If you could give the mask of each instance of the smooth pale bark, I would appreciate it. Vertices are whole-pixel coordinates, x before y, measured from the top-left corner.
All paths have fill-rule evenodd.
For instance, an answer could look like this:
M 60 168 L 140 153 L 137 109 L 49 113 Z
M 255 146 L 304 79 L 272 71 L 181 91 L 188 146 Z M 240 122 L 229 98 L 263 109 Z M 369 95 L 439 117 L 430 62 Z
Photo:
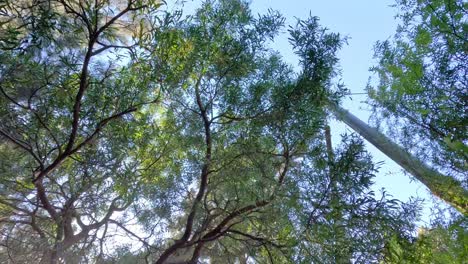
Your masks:
M 330 105 L 330 108 L 338 120 L 342 121 L 381 151 L 388 157 L 398 164 L 422 183 L 436 196 L 450 204 L 464 215 L 468 215 L 468 191 L 464 189 L 460 182 L 452 177 L 444 175 L 431 168 L 393 142 L 375 128 L 371 127 L 361 120 L 344 109 L 337 105 Z

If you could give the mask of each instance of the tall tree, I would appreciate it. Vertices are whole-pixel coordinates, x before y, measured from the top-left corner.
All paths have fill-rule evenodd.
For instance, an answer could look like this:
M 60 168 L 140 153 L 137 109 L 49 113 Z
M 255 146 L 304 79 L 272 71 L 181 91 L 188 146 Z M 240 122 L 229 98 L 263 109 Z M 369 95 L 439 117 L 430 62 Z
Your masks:
M 393 41 L 379 42 L 376 46 L 376 56 L 380 61 L 372 70 L 378 78 L 378 82 L 369 88 L 369 102 L 374 108 L 375 117 L 389 121 L 388 132 L 402 145 L 422 160 L 428 162 L 446 174 L 462 180 L 466 188 L 466 176 L 468 160 L 467 133 L 466 127 L 467 119 L 467 96 L 466 91 L 467 83 L 467 42 L 468 28 L 466 24 L 467 4 L 463 1 L 454 0 L 444 1 L 427 0 L 423 1 L 404 1 L 396 1 L 396 5 L 400 10 L 401 23 Z
M 446 202 L 463 214 L 468 214 L 468 191 L 463 187 L 463 183 L 451 176 L 444 175 L 432 168 L 410 153 L 402 147 L 395 143 L 375 128 L 371 127 L 344 109 L 332 102 L 330 108 L 336 118 L 345 123 L 360 135 L 408 172 L 412 174 L 414 177 L 428 188 L 432 194 L 438 197 Z
M 463 214 L 467 214 L 468 206 L 468 197 L 466 177 L 468 156 L 466 125 L 467 120 L 466 109 L 466 75 L 466 42 L 467 30 L 465 18 L 466 6 L 462 1 L 413 1 L 401 0 L 395 4 L 400 10 L 399 17 L 403 20 L 393 41 L 379 42 L 376 46 L 376 56 L 381 61 L 371 70 L 377 74 L 379 82 L 376 86 L 369 85 L 369 103 L 374 107 L 374 116 L 378 124 L 383 120 L 388 121 L 387 136 L 366 124 L 334 103 L 330 103 L 330 108 L 337 118 L 347 124 L 388 156 L 427 187 L 433 194 L 447 202 Z

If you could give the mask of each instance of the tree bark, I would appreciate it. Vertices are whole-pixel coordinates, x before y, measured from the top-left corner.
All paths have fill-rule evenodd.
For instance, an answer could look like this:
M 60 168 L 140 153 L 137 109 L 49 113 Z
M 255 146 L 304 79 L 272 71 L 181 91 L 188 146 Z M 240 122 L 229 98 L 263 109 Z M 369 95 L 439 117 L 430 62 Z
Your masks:
M 345 123 L 361 136 L 408 172 L 412 174 L 415 178 L 425 185 L 433 194 L 448 203 L 463 214 L 468 215 L 468 192 L 457 179 L 442 174 L 425 164 L 417 158 L 412 155 L 397 144 L 393 142 L 375 128 L 371 127 L 346 110 L 335 104 L 330 104 L 330 108 L 337 119 Z

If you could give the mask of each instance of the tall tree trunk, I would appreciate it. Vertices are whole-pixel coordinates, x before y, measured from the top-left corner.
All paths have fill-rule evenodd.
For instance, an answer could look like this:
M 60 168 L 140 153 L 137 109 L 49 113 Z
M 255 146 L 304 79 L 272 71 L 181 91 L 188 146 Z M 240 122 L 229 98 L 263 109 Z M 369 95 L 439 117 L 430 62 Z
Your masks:
M 375 128 L 371 127 L 344 109 L 337 105 L 330 104 L 330 108 L 337 119 L 345 123 L 369 142 L 398 164 L 422 183 L 436 196 L 447 202 L 463 214 L 468 215 L 468 191 L 463 187 L 459 181 L 452 177 L 444 175 L 431 168 L 409 153 L 397 144 L 393 142 Z

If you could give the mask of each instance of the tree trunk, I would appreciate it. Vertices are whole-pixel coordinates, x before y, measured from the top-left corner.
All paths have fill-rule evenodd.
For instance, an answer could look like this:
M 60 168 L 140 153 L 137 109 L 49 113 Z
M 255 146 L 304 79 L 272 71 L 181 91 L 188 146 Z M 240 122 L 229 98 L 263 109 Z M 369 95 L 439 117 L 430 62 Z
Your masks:
M 375 128 L 371 127 L 344 109 L 337 105 L 330 105 L 330 108 L 338 120 L 342 121 L 352 128 L 356 132 L 373 145 L 411 174 L 422 183 L 435 195 L 451 205 L 463 214 L 468 215 L 468 191 L 463 187 L 459 181 L 452 177 L 444 175 L 431 168 L 393 142 Z

